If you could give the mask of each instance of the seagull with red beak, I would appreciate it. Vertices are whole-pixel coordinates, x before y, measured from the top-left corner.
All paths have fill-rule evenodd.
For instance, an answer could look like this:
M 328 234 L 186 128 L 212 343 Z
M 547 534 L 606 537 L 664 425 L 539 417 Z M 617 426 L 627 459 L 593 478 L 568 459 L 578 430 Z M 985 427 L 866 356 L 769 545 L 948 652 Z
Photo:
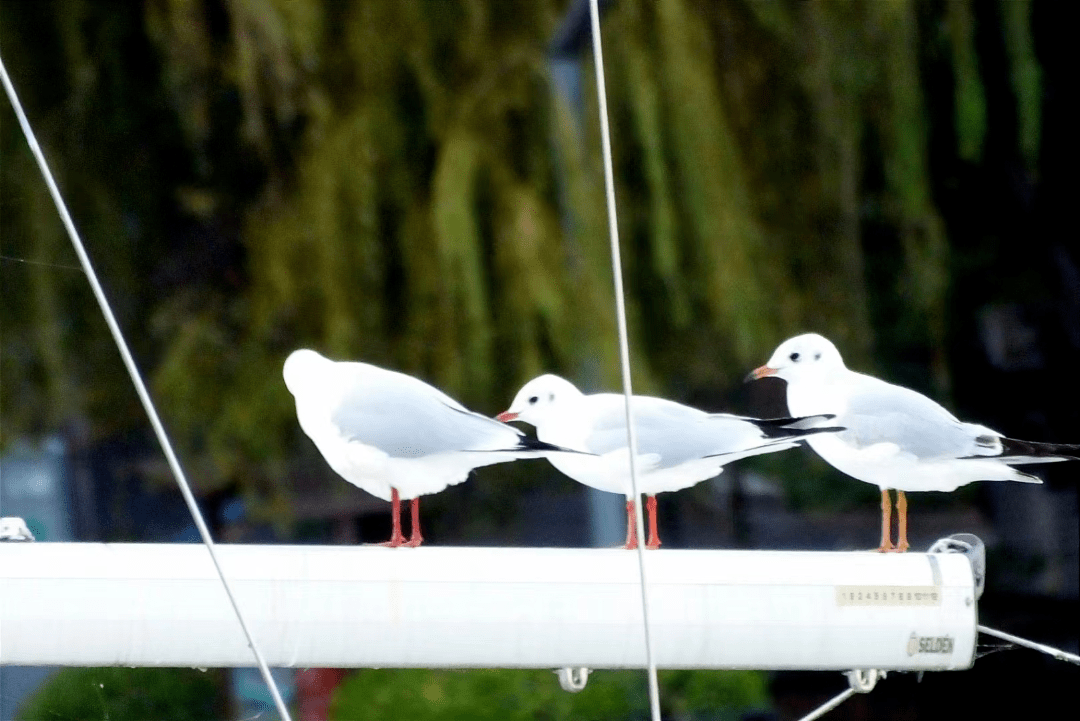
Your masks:
M 783 342 L 765 365 L 752 371 L 748 380 L 774 376 L 785 380 L 790 414 L 831 414 L 844 431 L 810 437 L 806 441 L 823 459 L 847 475 L 878 486 L 881 492 L 882 534 L 878 551 L 906 551 L 908 547 L 906 491 L 951 491 L 963 485 L 979 480 L 1042 483 L 1039 478 L 1017 470 L 1011 466 L 1069 460 L 1080 452 L 1080 445 L 1038 443 L 1011 439 L 985 426 L 962 422 L 935 401 L 912 390 L 847 369 L 835 345 L 818 334 L 804 334 Z M 895 489 L 898 520 L 897 544 L 891 542 L 891 489 Z
M 646 495 L 649 518 L 647 549 L 660 547 L 656 516 L 656 493 L 681 490 L 720 473 L 724 465 L 740 458 L 784 450 L 798 445 L 803 438 L 840 430 L 827 424 L 828 416 L 763 420 L 723 414 L 711 414 L 661 398 L 634 395 L 632 403 L 637 441 L 637 491 Z M 566 379 L 550 374 L 533 379 L 520 389 L 507 411 L 495 417 L 503 422 L 520 421 L 534 425 L 539 439 L 583 454 L 548 454 L 548 460 L 565 475 L 593 488 L 627 496 L 627 548 L 637 548 L 635 505 L 631 484 L 624 395 L 609 393 L 585 395 Z

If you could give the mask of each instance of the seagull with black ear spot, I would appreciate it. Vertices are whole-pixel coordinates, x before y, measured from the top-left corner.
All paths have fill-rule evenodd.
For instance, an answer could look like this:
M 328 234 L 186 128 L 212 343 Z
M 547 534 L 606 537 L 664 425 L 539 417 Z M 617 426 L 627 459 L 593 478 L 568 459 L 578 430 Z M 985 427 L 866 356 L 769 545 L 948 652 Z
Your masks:
M 661 398 L 634 395 L 632 403 L 637 441 L 637 492 L 647 495 L 648 527 L 647 549 L 659 548 L 656 513 L 656 493 L 681 490 L 719 474 L 725 464 L 741 458 L 793 448 L 805 437 L 839 430 L 824 414 L 806 418 L 756 419 L 724 414 L 712 414 Z M 637 548 L 636 509 L 630 476 L 625 395 L 605 393 L 586 395 L 560 376 L 547 374 L 531 380 L 521 388 L 507 411 L 495 417 L 503 422 L 520 421 L 534 425 L 539 439 L 583 454 L 548 454 L 547 459 L 564 474 L 581 483 L 597 489 L 627 496 L 627 536 L 625 548 Z
M 907 491 L 950 491 L 977 480 L 1041 483 L 1040 479 L 1011 467 L 1017 465 L 1076 460 L 1080 445 L 1040 443 L 1011 439 L 982 425 L 963 422 L 939 404 L 920 393 L 847 369 L 836 346 L 821 335 L 810 333 L 787 339 L 777 348 L 767 363 L 751 372 L 748 380 L 774 376 L 786 380 L 789 412 L 794 415 L 823 413 L 835 416 L 835 423 L 846 430 L 807 438 L 806 442 L 827 462 L 849 476 L 878 486 L 881 492 L 882 532 L 879 551 L 907 551 Z M 895 490 L 898 521 L 897 544 L 891 543 L 891 490 Z

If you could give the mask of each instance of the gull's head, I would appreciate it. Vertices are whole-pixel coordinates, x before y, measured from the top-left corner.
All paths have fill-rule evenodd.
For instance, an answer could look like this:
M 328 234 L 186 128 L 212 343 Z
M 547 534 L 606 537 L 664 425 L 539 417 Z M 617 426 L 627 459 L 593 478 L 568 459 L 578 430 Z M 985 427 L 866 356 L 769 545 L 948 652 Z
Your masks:
M 294 397 L 324 378 L 333 362 L 315 351 L 307 349 L 300 349 L 291 353 L 286 360 L 283 369 L 283 375 L 285 384 Z
M 766 364 L 752 371 L 748 379 L 758 379 L 769 376 L 776 376 L 790 382 L 801 378 L 816 377 L 845 368 L 843 361 L 837 349 L 829 340 L 818 334 L 811 333 L 793 337 L 780 344 Z
M 508 410 L 498 415 L 496 419 L 505 422 L 516 420 L 522 421 L 537 427 L 549 422 L 558 422 L 561 413 L 576 400 L 582 397 L 581 392 L 570 382 L 556 375 L 548 374 L 537 377 L 525 384 L 517 394 Z

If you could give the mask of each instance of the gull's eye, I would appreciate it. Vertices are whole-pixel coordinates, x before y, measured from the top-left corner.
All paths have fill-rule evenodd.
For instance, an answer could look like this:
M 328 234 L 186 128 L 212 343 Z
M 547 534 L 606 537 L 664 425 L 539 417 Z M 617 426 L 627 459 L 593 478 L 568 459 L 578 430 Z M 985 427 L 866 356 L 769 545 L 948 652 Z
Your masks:
M 821 353 L 819 352 L 815 354 L 814 359 L 816 360 L 820 360 L 821 356 Z
M 798 361 L 800 357 L 800 353 L 798 352 L 792 352 L 789 357 L 792 362 L 798 362 Z
M 528 399 L 529 404 L 534 405 L 538 402 L 538 398 L 537 396 L 533 396 Z

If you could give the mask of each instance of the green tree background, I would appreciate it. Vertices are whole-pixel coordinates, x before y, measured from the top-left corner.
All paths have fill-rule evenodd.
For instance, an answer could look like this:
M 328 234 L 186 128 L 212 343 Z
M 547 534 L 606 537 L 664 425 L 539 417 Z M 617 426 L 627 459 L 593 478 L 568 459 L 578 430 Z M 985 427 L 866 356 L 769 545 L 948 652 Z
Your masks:
M 566 0 L 338 3 L 315 0 L 160 0 L 115 4 L 81 1 L 8 2 L 1 30 L 3 53 L 165 418 L 201 491 L 238 483 L 254 498 L 273 502 L 300 438 L 279 370 L 286 352 L 300 345 L 421 375 L 480 411 L 499 411 L 520 383 L 541 371 L 562 372 L 594 386 L 615 387 L 616 349 L 594 93 L 586 86 L 583 116 L 549 84 L 546 47 L 568 5 Z M 1010 92 L 1007 144 L 1031 175 L 1039 169 L 1041 89 L 1028 2 L 1003 2 L 978 11 L 971 2 L 789 3 L 619 0 L 604 20 L 622 236 L 637 388 L 684 398 L 729 389 L 785 336 L 810 328 L 831 335 L 854 366 L 874 371 L 884 350 L 919 358 L 922 388 L 947 397 L 951 375 L 947 340 L 957 261 L 931 176 L 931 131 L 954 138 L 940 149 L 961 164 L 979 168 L 992 124 L 977 28 L 1005 55 L 1005 76 L 990 79 Z M 3 441 L 88 418 L 96 438 L 121 434 L 146 423 L 78 270 L 53 208 L 6 103 L 2 117 Z M 928 83 L 942 73 L 952 112 L 930 112 Z
M 564 97 L 552 87 L 547 49 L 571 0 L 138 0 L 3 0 L 0 49 L 190 476 L 203 493 L 238 487 L 259 514 L 288 519 L 295 460 L 319 463 L 300 432 L 279 372 L 286 354 L 299 345 L 416 374 L 486 414 L 502 410 L 520 384 L 543 370 L 563 373 L 592 388 L 617 387 L 616 341 L 591 57 L 582 54 L 583 97 Z M 1048 137 L 1048 80 L 1072 69 L 1062 50 L 1037 42 L 1051 4 L 1018 1 L 762 2 L 754 0 L 615 0 L 604 18 L 605 50 L 636 388 L 681 399 L 730 399 L 739 380 L 789 334 L 815 329 L 837 341 L 851 367 L 879 373 L 968 408 L 987 407 L 966 382 L 979 309 L 994 302 L 1061 304 L 1043 260 L 1051 236 L 1017 195 L 1063 204 L 1063 148 Z M 145 419 L 6 101 L 0 107 L 0 446 L 82 422 L 96 441 L 145 432 Z M 728 681 L 672 674 L 670 697 L 690 714 Z M 430 692 L 495 693 L 489 675 L 424 674 Z M 733 676 L 729 703 L 758 703 L 760 676 Z M 364 672 L 341 688 L 338 704 L 366 695 L 383 672 Z M 617 674 L 597 691 L 629 704 Z M 585 696 L 559 698 L 561 714 L 589 706 Z M 375 687 L 415 689 L 414 671 Z M 513 683 L 535 688 L 539 677 L 513 673 Z

